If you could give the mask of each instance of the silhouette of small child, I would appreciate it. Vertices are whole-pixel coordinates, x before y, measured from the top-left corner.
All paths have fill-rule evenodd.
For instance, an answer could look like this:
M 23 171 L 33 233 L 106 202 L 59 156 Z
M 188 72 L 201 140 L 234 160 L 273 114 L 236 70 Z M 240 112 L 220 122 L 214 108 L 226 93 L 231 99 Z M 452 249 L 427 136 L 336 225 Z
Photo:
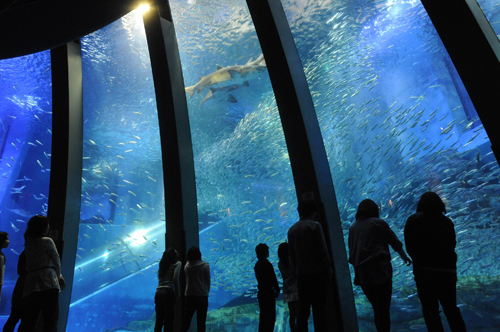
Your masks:
M 259 324 L 259 332 L 273 332 L 276 318 L 276 299 L 280 292 L 279 285 L 272 264 L 268 261 L 269 253 L 269 248 L 266 244 L 260 243 L 255 248 L 258 260 L 254 268 L 255 273 L 258 284 L 258 297 L 260 311 Z
M 0 232 L 0 304 L 1 302 L 1 297 L 2 289 L 4 282 L 5 265 L 6 261 L 5 256 L 2 251 L 3 248 L 7 248 L 10 242 L 8 233 L 4 232 Z

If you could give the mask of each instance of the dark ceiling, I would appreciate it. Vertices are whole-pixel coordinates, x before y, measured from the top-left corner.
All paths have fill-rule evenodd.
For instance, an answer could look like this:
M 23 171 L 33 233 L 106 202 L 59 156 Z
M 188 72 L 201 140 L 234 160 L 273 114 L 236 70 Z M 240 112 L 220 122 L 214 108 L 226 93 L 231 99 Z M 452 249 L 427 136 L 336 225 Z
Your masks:
M 143 0 L 0 0 L 0 59 L 10 58 L 33 53 L 56 47 L 79 38 L 103 27 L 118 19 L 132 10 L 136 9 Z

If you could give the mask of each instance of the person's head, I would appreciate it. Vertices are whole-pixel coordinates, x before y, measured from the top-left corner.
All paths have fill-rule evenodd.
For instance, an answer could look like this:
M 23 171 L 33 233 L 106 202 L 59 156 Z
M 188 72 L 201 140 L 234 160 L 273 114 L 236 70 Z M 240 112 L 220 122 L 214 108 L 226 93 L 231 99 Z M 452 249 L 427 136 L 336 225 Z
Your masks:
M 425 192 L 421 197 L 417 205 L 417 212 L 440 213 L 446 213 L 446 210 L 444 202 L 441 199 L 435 192 Z
M 280 260 L 281 261 L 286 264 L 288 263 L 289 259 L 289 247 L 288 243 L 284 242 L 285 243 L 281 243 L 278 248 L 278 256 Z
M 24 235 L 25 239 L 30 238 L 38 238 L 42 237 L 47 236 L 48 233 L 50 228 L 49 227 L 49 221 L 47 217 L 42 215 L 36 215 L 31 218 L 28 222 L 27 229 Z
M 10 242 L 8 233 L 1 231 L 0 232 L 0 250 L 4 248 L 7 248 Z
M 187 260 L 190 261 L 197 261 L 202 259 L 202 257 L 201 252 L 199 248 L 195 246 L 193 246 L 188 250 L 187 255 Z
M 358 205 L 358 209 L 356 214 L 355 216 L 356 220 L 360 219 L 379 218 L 379 208 L 378 206 L 373 200 L 369 199 L 365 199 Z
M 316 203 L 314 200 L 306 200 L 308 201 L 303 201 L 299 202 L 297 209 L 300 218 L 303 219 L 310 217 L 317 212 L 317 208 Z
M 177 251 L 173 248 L 169 247 L 163 254 L 159 264 L 159 269 L 158 274 L 159 276 L 163 276 L 167 271 L 169 267 L 177 261 L 178 255 Z
M 265 244 L 261 243 L 256 246 L 255 251 L 258 259 L 264 259 L 268 257 L 269 257 L 269 247 Z

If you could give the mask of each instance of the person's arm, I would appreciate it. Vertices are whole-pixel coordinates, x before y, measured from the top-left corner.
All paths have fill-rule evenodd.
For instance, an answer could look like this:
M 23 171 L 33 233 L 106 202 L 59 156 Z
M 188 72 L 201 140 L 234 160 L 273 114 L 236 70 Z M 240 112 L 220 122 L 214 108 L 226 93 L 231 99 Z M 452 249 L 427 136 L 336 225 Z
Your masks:
M 45 238 L 46 240 L 47 251 L 50 259 L 53 263 L 54 265 L 54 269 L 58 278 L 59 286 L 61 291 L 65 289 L 66 286 L 65 281 L 61 273 L 61 265 L 60 258 L 55 245 L 54 241 L 50 238 Z
M 280 291 L 279 285 L 272 263 L 269 262 L 269 275 L 271 279 L 272 277 L 272 283 L 275 291 L 275 295 L 276 299 L 279 295 Z
M 173 280 L 176 298 L 179 298 L 180 294 L 180 290 L 179 277 L 182 264 L 178 261 L 176 264 L 173 275 Z
M 398 239 L 396 235 L 392 230 L 388 224 L 384 222 L 387 228 L 386 227 L 387 235 L 387 241 L 391 246 L 399 255 L 403 260 L 407 266 L 410 266 L 412 262 L 404 250 L 402 242 Z
M 211 282 L 210 271 L 210 267 L 208 263 L 207 262 L 207 266 L 205 274 L 205 278 L 207 285 L 208 292 L 210 292 Z

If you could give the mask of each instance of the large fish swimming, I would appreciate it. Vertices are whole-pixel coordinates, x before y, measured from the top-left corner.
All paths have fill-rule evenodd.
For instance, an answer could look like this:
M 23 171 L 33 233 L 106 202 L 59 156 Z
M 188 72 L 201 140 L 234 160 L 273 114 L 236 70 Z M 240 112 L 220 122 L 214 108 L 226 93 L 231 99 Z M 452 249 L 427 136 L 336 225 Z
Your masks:
M 237 65 L 226 67 L 218 67 L 216 71 L 206 76 L 200 78 L 199 82 L 192 86 L 185 88 L 185 91 L 192 97 L 195 91 L 198 93 L 206 88 L 226 82 L 230 83 L 232 85 L 237 84 L 241 84 L 246 81 L 255 77 L 252 77 L 263 72 L 266 68 L 265 61 L 263 55 L 260 55 L 254 62 L 252 58 L 244 65 Z M 211 94 L 212 90 L 208 93 Z

